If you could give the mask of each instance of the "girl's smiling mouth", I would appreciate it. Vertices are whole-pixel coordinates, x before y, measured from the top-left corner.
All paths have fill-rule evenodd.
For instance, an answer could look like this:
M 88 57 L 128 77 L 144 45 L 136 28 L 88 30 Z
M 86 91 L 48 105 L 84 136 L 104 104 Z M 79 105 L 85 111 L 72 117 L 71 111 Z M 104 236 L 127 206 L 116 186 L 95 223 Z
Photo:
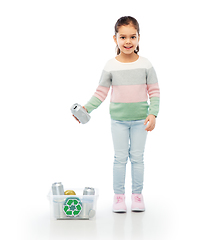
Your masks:
M 125 49 L 130 49 L 134 46 L 130 46 L 128 47 L 124 46 Z

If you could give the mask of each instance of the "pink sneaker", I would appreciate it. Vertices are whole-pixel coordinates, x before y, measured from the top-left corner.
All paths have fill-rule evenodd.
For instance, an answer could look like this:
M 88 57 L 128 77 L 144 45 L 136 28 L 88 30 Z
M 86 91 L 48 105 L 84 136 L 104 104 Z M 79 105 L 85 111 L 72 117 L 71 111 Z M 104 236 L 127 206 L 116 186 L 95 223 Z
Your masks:
M 120 213 L 124 213 L 128 210 L 127 209 L 125 202 L 125 195 L 123 194 L 115 194 L 114 198 L 113 211 L 114 212 Z
M 131 210 L 134 211 L 140 212 L 145 211 L 145 207 L 143 198 L 142 194 L 132 194 L 132 201 Z

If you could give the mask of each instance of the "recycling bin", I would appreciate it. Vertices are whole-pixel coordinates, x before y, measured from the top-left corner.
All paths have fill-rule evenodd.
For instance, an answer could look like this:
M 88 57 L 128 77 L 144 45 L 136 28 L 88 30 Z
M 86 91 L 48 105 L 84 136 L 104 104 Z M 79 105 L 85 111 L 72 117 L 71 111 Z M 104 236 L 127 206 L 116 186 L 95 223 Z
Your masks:
M 94 218 L 96 214 L 97 201 L 99 194 L 98 189 L 95 189 L 95 194 L 93 195 L 85 195 L 83 194 L 84 190 L 84 188 L 72 188 L 76 195 L 54 195 L 51 189 L 48 195 L 48 198 L 50 202 L 50 211 L 51 219 L 56 220 L 88 220 Z

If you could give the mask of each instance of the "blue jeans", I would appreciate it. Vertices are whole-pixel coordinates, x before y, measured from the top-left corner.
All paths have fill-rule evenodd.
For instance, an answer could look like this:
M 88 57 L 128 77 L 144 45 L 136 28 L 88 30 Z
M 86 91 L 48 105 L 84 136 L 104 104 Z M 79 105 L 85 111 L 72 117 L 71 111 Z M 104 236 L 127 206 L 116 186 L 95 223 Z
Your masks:
M 132 193 L 141 194 L 143 187 L 144 167 L 144 163 L 143 159 L 144 151 L 147 135 L 147 131 L 145 130 L 146 126 L 144 124 L 145 120 L 129 121 L 123 121 L 111 120 L 111 128 L 115 154 L 114 158 L 113 173 L 113 186 L 115 194 L 125 194 L 125 181 L 126 165 L 129 157 L 130 158 L 131 164 L 132 189 Z

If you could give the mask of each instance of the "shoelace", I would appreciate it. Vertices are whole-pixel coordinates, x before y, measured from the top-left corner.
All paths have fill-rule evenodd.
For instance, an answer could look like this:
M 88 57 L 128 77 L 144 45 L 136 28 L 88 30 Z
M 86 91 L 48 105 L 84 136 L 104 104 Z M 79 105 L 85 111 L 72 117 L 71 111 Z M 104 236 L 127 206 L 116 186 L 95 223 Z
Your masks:
M 123 202 L 123 198 L 121 196 L 117 196 L 117 203 L 119 203 Z
M 135 198 L 134 196 L 135 202 L 141 202 L 141 198 L 139 196 L 135 196 Z

